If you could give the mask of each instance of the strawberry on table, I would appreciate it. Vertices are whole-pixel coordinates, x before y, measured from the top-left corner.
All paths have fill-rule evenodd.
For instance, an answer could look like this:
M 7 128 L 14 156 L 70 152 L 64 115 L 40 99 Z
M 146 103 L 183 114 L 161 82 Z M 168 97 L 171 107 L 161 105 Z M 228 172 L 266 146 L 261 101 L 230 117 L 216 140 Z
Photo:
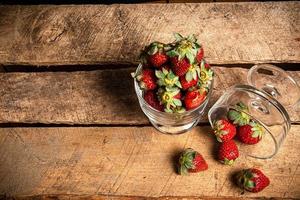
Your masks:
M 187 91 L 185 97 L 184 96 L 184 101 L 186 109 L 186 110 L 190 110 L 195 108 L 199 106 L 205 100 L 207 93 L 206 89 L 202 88 L 198 89 L 197 88 L 190 91 Z
M 237 138 L 242 142 L 246 144 L 255 144 L 259 142 L 262 138 L 265 132 L 264 128 L 258 123 L 253 121 L 252 120 L 249 124 L 242 126 L 238 127 L 237 134 Z
M 248 109 L 248 108 L 244 103 L 240 102 L 236 104 L 233 109 L 231 108 L 228 113 L 228 119 L 230 119 L 231 120 L 233 124 L 241 126 L 248 124 L 250 121 L 250 116 L 247 114 L 249 110 Z
M 165 52 L 165 51 L 169 49 L 168 45 L 166 45 L 160 42 L 154 42 L 145 48 L 145 50 L 141 53 L 140 57 L 144 64 L 149 62 L 150 64 L 151 65 L 157 68 L 164 64 L 168 61 L 168 57 Z
M 157 85 L 156 83 L 157 79 L 155 76 L 154 71 L 151 69 L 144 69 L 142 70 L 138 74 L 134 73 L 130 74 L 138 81 L 139 85 L 142 90 L 152 90 L 156 89 Z
M 196 151 L 191 148 L 187 148 L 189 149 L 184 150 L 181 155 L 179 159 L 179 168 L 178 170 L 180 175 L 186 175 L 190 173 L 196 173 L 202 171 L 204 171 L 208 169 L 208 166 L 202 155 Z
M 159 111 L 163 111 L 164 109 L 163 105 L 161 105 L 157 97 L 157 96 L 154 91 L 149 91 L 151 90 L 147 91 L 146 91 L 144 95 L 144 99 L 150 106 Z
M 261 170 L 253 168 L 248 168 L 250 169 L 243 170 L 240 172 L 238 174 L 236 178 L 237 178 L 237 183 L 241 188 L 246 190 L 252 192 L 256 193 L 261 191 L 267 187 L 270 183 L 270 182 L 269 178 L 265 175 L 263 173 Z
M 222 143 L 221 144 L 219 147 L 218 153 L 218 157 L 219 161 L 226 165 L 233 165 L 234 161 L 239 157 L 239 153 L 238 148 L 234 141 L 233 140 L 229 140 Z
M 220 119 L 222 120 L 216 120 L 218 121 L 214 122 L 214 128 L 213 126 L 214 132 L 214 133 L 218 141 L 221 142 L 229 141 L 229 140 L 233 139 L 236 134 L 236 128 L 232 123 L 225 119 Z

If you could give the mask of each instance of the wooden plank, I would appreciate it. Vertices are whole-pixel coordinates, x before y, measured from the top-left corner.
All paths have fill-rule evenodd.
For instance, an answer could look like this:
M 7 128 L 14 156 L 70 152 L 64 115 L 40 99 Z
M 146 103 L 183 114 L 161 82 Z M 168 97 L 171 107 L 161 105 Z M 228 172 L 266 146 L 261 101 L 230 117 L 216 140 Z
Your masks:
M 252 159 L 242 154 L 233 167 L 224 166 L 215 160 L 213 151 L 216 147 L 216 142 L 211 132 L 211 128 L 206 126 L 195 128 L 187 134 L 173 136 L 159 133 L 152 127 L 135 128 L 135 127 L 120 128 L 116 127 L 56 128 L 0 128 L 0 193 L 8 196 L 50 194 L 62 195 L 66 194 L 83 195 L 115 195 L 153 197 L 171 196 L 178 197 L 192 196 L 217 197 L 271 197 L 300 198 L 299 184 L 300 184 L 299 152 L 298 148 L 300 144 L 298 137 L 300 126 L 294 125 L 279 152 L 273 159 L 266 160 Z M 259 194 L 248 193 L 242 194 L 241 190 L 232 183 L 231 178 L 236 171 L 248 167 L 259 167 L 271 178 L 271 185 Z M 206 172 L 189 176 L 180 176 L 176 174 L 175 162 L 180 151 L 188 147 L 194 148 L 200 151 L 207 161 L 209 168 Z M 264 150 L 268 149 L 271 145 L 265 145 Z
M 281 2 L 243 3 L 168 4 L 104 5 L 73 5 L 59 6 L 53 5 L 31 6 L 0 6 L 0 64 L 45 65 L 97 64 L 114 63 L 136 63 L 138 54 L 143 46 L 154 40 L 165 42 L 173 41 L 172 32 L 179 32 L 185 35 L 195 33 L 203 44 L 208 62 L 215 64 L 250 63 L 264 63 L 268 62 L 283 63 L 300 63 L 300 35 L 298 30 L 300 18 L 300 2 Z
M 131 69 L 113 70 L 104 70 L 84 72 L 58 72 L 36 73 L 10 73 L 0 74 L 0 123 L 33 123 L 58 124 L 150 124 L 139 107 L 138 102 L 133 86 L 133 80 L 130 76 L 130 72 L 135 71 L 132 67 Z M 237 68 L 214 67 L 216 76 L 213 93 L 208 107 L 212 106 L 219 97 L 224 93 L 225 89 L 236 84 L 246 83 L 246 79 L 247 69 Z M 300 109 L 290 109 L 289 111 L 293 122 L 300 122 Z M 300 83 L 300 71 L 293 71 L 289 73 Z M 207 122 L 207 114 L 205 113 L 202 118 L 201 122 Z
M 213 2 L 251 2 L 251 0 L 168 0 L 170 4 L 171 3 L 198 3 Z
M 18 200 L 36 199 L 49 200 L 57 199 L 62 200 L 67 200 L 71 199 L 80 200 L 147 200 L 145 199 L 154 200 L 269 200 L 267 199 L 274 200 L 296 200 L 293 198 L 260 198 L 262 197 L 254 198 L 244 198 L 228 197 L 230 198 L 225 197 L 217 198 L 219 197 L 213 198 L 215 197 L 146 197 L 122 196 L 102 195 L 39 195 L 35 196 L 30 196 L 6 197 L 7 199 Z

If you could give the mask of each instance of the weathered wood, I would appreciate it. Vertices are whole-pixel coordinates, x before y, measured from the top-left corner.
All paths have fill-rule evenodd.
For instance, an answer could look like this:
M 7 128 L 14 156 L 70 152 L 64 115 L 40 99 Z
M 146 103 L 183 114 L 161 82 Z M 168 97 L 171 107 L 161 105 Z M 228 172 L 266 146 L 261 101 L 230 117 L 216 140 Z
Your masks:
M 269 160 L 262 160 L 246 157 L 242 154 L 233 167 L 224 166 L 214 159 L 214 153 L 217 143 L 212 135 L 210 127 L 198 127 L 186 134 L 174 136 L 159 133 L 152 127 L 134 128 L 116 128 L 112 127 L 96 128 L 10 128 L 0 129 L 0 194 L 13 195 L 67 194 L 82 195 L 86 194 L 93 195 L 119 195 L 152 197 L 171 196 L 237 197 L 273 197 L 300 198 L 299 186 L 300 182 L 299 153 L 298 148 L 300 144 L 299 136 L 300 126 L 294 125 L 276 157 Z M 232 183 L 231 178 L 236 171 L 248 167 L 257 167 L 263 170 L 271 179 L 271 185 L 259 194 L 246 193 L 245 194 Z M 188 176 L 180 176 L 176 174 L 175 162 L 180 151 L 189 147 L 199 150 L 206 160 L 209 166 L 208 170 L 202 173 Z M 263 147 L 268 149 L 269 145 Z
M 136 63 L 138 54 L 143 46 L 154 40 L 165 42 L 173 41 L 172 32 L 179 32 L 185 35 L 195 33 L 203 44 L 205 49 L 207 60 L 214 64 L 275 62 L 280 63 L 300 63 L 300 35 L 298 30 L 300 18 L 300 2 L 269 2 L 267 3 L 225 3 L 191 4 L 150 4 L 128 5 L 79 5 L 57 6 L 53 5 L 33 6 L 0 6 L 0 64 L 8 65 L 12 64 L 51 65 L 121 63 Z
M 154 200 L 293 200 L 296 198 L 272 198 L 262 197 L 254 198 L 256 197 L 251 198 L 247 198 L 223 197 L 216 198 L 210 197 L 148 197 L 122 196 L 102 195 L 50 195 L 38 195 L 36 196 L 26 196 L 10 197 L 6 197 L 6 199 L 19 200 L 35 199 L 36 200 L 40 199 L 43 200 L 54 200 L 52 199 L 67 200 L 71 199 L 80 200 L 147 200 L 145 199 Z
M 10 73 L 0 74 L 0 114 L 0 123 L 34 123 L 59 124 L 149 124 L 148 120 L 141 111 L 133 86 L 133 80 L 129 74 L 135 69 L 112 70 L 104 70 L 84 72 L 59 72 L 37 73 Z M 213 105 L 218 98 L 223 94 L 226 89 L 235 84 L 246 83 L 246 79 L 247 69 L 237 68 L 214 67 L 216 76 L 213 94 L 209 103 L 209 107 Z M 291 109 L 289 111 L 293 121 L 300 122 L 300 109 Z M 294 71 L 289 73 L 300 83 L 300 71 Z M 204 114 L 201 122 L 207 122 L 207 114 Z

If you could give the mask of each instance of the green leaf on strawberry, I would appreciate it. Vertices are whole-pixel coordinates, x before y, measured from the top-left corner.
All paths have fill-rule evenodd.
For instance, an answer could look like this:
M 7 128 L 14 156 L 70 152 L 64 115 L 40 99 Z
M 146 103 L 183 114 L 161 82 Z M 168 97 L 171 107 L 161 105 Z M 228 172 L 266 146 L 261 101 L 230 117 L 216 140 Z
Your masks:
M 172 113 L 175 111 L 174 109 L 182 106 L 182 103 L 180 99 L 176 98 L 176 94 L 177 96 L 180 92 L 179 88 L 175 87 L 176 88 L 170 88 L 166 87 L 164 90 L 164 88 L 160 88 L 158 91 L 158 96 L 159 100 L 165 107 L 165 112 Z
M 240 102 L 236 104 L 233 109 L 230 109 L 228 113 L 228 117 L 233 123 L 234 124 L 241 126 L 248 124 L 249 124 L 250 120 L 250 116 L 247 114 L 249 110 L 248 111 L 248 107 L 242 102 Z
M 224 158 L 224 164 L 227 165 L 232 166 L 233 165 L 235 160 L 230 160 L 226 158 Z
M 251 121 L 250 124 L 252 132 L 252 136 L 253 138 L 257 138 L 257 136 L 260 140 L 261 139 L 265 132 L 264 128 L 258 123 L 253 121 Z
M 181 84 L 179 80 L 179 77 L 175 75 L 172 71 L 173 70 L 168 70 L 164 68 L 161 69 L 163 70 L 156 70 L 155 73 L 156 77 L 158 78 L 157 83 L 160 86 L 165 86 L 169 88 L 176 87 L 182 88 Z
M 203 60 L 200 65 L 200 70 L 197 71 L 199 78 L 199 85 L 203 87 L 207 87 L 211 81 L 212 81 L 213 77 L 214 74 L 212 70 L 205 67 L 205 63 Z
M 200 69 L 198 65 L 196 64 L 194 64 L 190 66 L 185 76 L 185 79 L 189 82 L 193 80 L 197 80 L 197 77 L 200 72 Z
M 174 34 L 176 40 L 175 41 L 175 45 L 173 50 L 167 52 L 167 55 L 171 57 L 173 57 L 178 56 L 178 60 L 181 60 L 186 57 L 191 65 L 192 64 L 195 62 L 195 61 L 197 53 L 200 48 L 200 44 L 198 44 L 196 39 L 194 35 L 191 35 L 187 37 L 183 37 L 183 36 L 177 33 Z

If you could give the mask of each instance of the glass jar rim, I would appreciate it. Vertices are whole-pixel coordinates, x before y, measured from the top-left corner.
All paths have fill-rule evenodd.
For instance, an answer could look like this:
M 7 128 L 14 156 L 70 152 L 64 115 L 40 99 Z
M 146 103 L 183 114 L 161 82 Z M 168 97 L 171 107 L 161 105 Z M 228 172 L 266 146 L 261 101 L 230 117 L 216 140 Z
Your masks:
M 230 88 L 229 88 L 228 92 L 235 90 L 241 90 L 245 91 L 250 92 L 261 97 L 269 102 L 277 109 L 284 119 L 285 123 L 286 121 L 287 129 L 289 130 L 291 126 L 291 123 L 289 115 L 283 105 L 274 98 L 264 91 L 262 90 L 260 90 L 250 85 L 243 85 L 239 84 L 241 85 L 235 85 Z
M 160 111 L 155 109 L 147 103 L 141 95 L 140 93 L 136 92 L 139 98 L 143 103 L 143 104 L 148 105 L 148 106 L 152 111 L 163 114 L 171 116 L 177 115 L 175 116 L 184 116 L 194 112 L 195 111 L 200 108 L 201 108 L 201 106 L 205 104 L 209 99 L 208 97 L 211 95 L 213 87 L 213 84 L 214 78 L 213 78 L 210 85 L 209 90 L 207 94 L 206 99 L 197 107 L 191 110 L 188 110 L 182 113 L 169 113 Z M 136 74 L 142 67 L 142 63 L 139 63 L 139 64 L 135 72 Z M 138 88 L 139 88 L 138 83 L 136 79 L 134 79 L 135 89 Z M 213 71 L 212 68 L 211 70 Z
M 248 72 L 247 75 L 247 80 L 248 84 L 262 91 L 264 90 L 255 85 L 256 84 L 252 81 L 254 74 L 254 72 L 259 70 L 260 69 L 275 71 L 279 72 L 291 82 L 298 91 L 300 91 L 300 87 L 298 83 L 284 70 L 283 69 L 271 64 L 257 64 L 253 66 L 252 66 Z M 300 98 L 299 98 L 293 102 L 293 104 L 288 105 L 280 104 L 283 106 L 288 108 L 298 104 L 299 102 L 300 104 Z M 264 91 L 265 93 L 275 99 L 276 97 L 273 96 L 269 93 Z

